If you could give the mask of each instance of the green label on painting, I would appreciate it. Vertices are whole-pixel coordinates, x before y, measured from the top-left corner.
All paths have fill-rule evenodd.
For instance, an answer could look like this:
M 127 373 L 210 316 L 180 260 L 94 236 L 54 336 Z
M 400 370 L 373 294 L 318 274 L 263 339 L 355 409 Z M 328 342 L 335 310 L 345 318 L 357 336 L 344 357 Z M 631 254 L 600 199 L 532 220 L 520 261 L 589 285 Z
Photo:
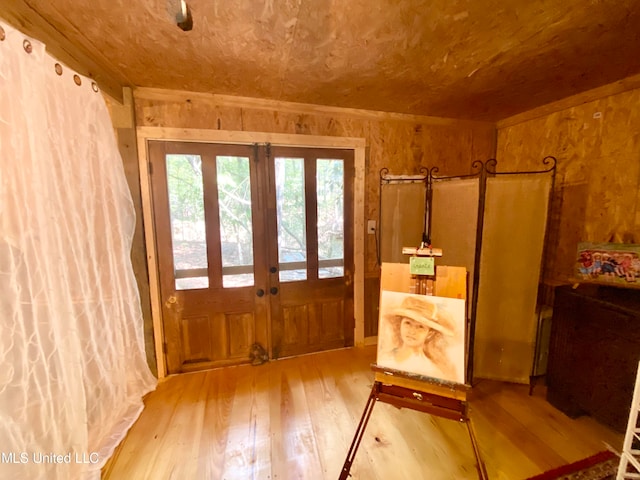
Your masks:
M 434 257 L 410 257 L 410 274 L 415 275 L 429 275 L 433 276 L 435 273 L 435 261 Z

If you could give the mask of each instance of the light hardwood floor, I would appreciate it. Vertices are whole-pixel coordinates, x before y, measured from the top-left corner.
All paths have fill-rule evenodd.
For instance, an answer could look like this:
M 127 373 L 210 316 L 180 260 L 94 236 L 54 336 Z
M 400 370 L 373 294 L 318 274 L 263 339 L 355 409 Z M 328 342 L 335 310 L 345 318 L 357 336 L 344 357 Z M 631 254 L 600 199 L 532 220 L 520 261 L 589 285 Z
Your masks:
M 103 480 L 161 480 L 240 479 L 244 480 L 337 479 L 340 472 L 371 388 L 374 374 L 369 367 L 375 359 L 375 347 L 339 350 L 281 360 L 258 366 L 233 367 L 168 377 L 145 399 L 146 408 L 103 470 Z M 575 461 L 605 449 L 607 444 L 619 451 L 624 438 L 588 417 L 572 420 L 546 402 L 543 385 L 536 387 L 533 396 L 528 396 L 528 386 L 481 380 L 474 385 L 470 398 L 470 415 L 490 480 L 520 480 L 566 463 Z M 374 480 L 381 479 L 448 480 L 477 478 L 474 455 L 466 427 L 461 423 L 379 403 L 375 407 L 351 470 L 353 479 Z

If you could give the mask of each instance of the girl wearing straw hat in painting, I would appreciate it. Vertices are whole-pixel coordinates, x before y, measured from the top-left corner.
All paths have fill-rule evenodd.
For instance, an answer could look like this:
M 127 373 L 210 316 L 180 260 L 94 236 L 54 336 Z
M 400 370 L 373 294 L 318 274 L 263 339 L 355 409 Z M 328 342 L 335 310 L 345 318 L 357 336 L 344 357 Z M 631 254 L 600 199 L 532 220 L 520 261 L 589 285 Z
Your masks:
M 456 335 L 455 325 L 449 313 L 428 296 L 420 295 L 398 294 L 394 292 L 383 292 L 388 298 L 391 294 L 400 295 L 404 297 L 399 305 L 387 309 L 386 313 L 381 312 L 381 329 L 379 341 L 377 363 L 381 366 L 443 380 L 458 382 L 462 380 L 449 354 L 450 344 L 459 340 Z

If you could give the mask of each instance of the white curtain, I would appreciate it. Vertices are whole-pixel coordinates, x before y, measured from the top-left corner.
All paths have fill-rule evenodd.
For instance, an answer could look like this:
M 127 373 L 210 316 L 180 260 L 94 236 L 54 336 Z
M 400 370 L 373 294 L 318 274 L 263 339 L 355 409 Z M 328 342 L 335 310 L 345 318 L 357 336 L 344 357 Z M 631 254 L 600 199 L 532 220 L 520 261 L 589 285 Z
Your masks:
M 156 382 L 145 361 L 141 309 L 130 260 L 130 247 L 135 222 L 132 203 L 110 120 L 102 95 L 90 79 L 77 76 L 46 53 L 44 45 L 0 22 L 0 320 L 0 478 L 23 479 L 99 479 L 100 469 L 143 409 L 142 396 L 155 388 Z

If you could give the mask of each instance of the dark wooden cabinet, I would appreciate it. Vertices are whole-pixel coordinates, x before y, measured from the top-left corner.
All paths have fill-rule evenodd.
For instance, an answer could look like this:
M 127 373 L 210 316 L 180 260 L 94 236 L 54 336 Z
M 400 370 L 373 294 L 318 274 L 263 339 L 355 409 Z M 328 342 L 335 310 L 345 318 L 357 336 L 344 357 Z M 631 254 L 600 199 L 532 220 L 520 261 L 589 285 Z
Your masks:
M 632 399 L 636 373 L 640 356 L 640 290 L 635 290 L 584 284 L 574 289 L 569 285 L 556 287 L 551 332 L 549 358 L 547 373 L 547 401 L 571 417 L 587 414 L 618 431 L 624 432 Z

